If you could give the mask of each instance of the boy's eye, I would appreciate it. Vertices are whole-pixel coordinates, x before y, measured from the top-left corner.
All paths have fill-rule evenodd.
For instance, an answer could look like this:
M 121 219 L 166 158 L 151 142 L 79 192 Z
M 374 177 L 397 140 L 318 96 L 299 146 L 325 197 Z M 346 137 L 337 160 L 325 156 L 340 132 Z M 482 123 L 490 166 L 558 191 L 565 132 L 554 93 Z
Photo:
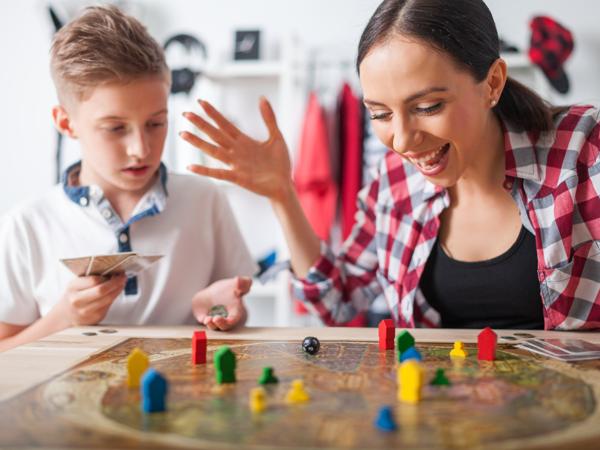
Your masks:
M 429 115 L 434 113 L 441 109 L 442 108 L 442 104 L 441 102 L 429 106 L 421 107 L 415 107 L 415 111 L 419 114 Z
M 114 126 L 104 129 L 110 132 L 115 133 L 121 132 L 125 130 L 125 126 L 121 125 L 117 125 L 119 126 Z

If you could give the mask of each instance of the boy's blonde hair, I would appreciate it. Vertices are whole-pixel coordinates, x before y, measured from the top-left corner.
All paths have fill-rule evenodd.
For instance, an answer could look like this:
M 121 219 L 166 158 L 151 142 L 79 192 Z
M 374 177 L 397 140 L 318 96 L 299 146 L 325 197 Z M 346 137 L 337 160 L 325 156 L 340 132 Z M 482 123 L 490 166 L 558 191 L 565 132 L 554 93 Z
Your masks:
M 123 13 L 116 6 L 95 6 L 86 8 L 83 13 L 58 31 L 54 38 L 51 50 L 51 72 L 61 105 L 73 98 L 79 101 L 84 100 L 94 87 L 111 82 L 127 83 L 133 80 L 150 76 L 162 76 L 170 83 L 170 74 L 162 48 L 151 36 L 143 25 L 136 19 Z

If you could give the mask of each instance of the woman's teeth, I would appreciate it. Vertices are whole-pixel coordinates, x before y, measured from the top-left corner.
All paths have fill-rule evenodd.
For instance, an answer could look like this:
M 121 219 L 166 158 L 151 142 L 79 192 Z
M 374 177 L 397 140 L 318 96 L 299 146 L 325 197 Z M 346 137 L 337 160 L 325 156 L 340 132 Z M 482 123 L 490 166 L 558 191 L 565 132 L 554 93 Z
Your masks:
M 430 152 L 423 156 L 416 158 L 412 157 L 408 158 L 414 163 L 421 167 L 426 168 L 431 167 L 438 163 L 442 156 L 445 151 L 450 147 L 448 143 L 442 146 L 438 149 L 432 152 Z

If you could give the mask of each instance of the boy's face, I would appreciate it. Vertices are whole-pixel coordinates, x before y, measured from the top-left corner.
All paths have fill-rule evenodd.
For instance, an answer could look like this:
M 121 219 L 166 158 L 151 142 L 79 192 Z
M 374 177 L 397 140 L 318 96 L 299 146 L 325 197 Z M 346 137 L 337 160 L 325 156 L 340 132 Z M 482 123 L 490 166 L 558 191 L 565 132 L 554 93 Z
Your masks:
M 83 185 L 95 184 L 100 186 L 108 197 L 125 193 L 142 196 L 154 182 L 156 172 L 159 167 L 168 126 L 167 113 L 167 104 L 170 86 L 164 77 L 157 77 L 138 79 L 125 84 L 106 84 L 95 88 L 89 97 L 84 100 L 72 102 L 66 110 L 58 106 L 53 112 L 58 128 L 66 134 L 80 141 L 82 156 L 82 167 L 79 182 Z

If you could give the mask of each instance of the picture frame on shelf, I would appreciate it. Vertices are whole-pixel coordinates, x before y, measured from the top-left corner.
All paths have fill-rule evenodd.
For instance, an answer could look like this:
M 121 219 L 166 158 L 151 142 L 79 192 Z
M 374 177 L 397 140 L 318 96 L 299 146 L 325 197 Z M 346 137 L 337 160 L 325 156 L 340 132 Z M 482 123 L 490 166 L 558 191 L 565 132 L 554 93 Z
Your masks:
M 260 30 L 236 30 L 235 35 L 235 39 L 234 60 L 256 60 L 260 59 Z

